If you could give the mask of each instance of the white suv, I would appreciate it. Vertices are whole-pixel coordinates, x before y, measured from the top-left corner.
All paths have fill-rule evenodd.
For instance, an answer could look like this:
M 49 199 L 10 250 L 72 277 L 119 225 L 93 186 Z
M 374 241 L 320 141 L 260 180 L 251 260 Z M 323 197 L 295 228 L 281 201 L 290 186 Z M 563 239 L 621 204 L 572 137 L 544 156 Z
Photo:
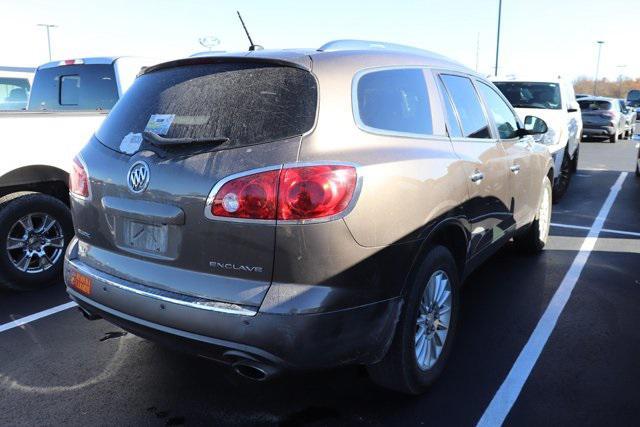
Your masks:
M 566 193 L 573 173 L 577 168 L 580 138 L 583 127 L 580 108 L 576 100 L 572 83 L 558 77 L 549 79 L 524 79 L 511 77 L 503 79 L 496 78 L 493 82 L 511 103 L 521 118 L 532 115 L 542 118 L 547 124 L 549 129 L 547 133 L 538 137 L 536 141 L 547 145 L 553 156 L 555 164 L 554 195 L 554 201 L 558 200 Z

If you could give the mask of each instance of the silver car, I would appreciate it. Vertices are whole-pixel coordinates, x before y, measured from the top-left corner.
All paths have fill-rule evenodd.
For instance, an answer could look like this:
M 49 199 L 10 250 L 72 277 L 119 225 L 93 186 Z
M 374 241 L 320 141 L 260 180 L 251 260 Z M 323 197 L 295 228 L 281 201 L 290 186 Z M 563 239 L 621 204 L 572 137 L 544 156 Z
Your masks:
M 420 393 L 440 375 L 450 354 L 457 325 L 460 285 L 471 271 L 512 238 L 522 251 L 539 252 L 546 242 L 550 223 L 553 165 L 549 152 L 529 136 L 547 131 L 544 121 L 528 116 L 523 124 L 500 92 L 482 76 L 440 55 L 406 47 L 364 42 L 332 42 L 317 50 L 258 51 L 184 59 L 157 65 L 144 71 L 76 159 L 70 185 L 76 237 L 65 255 L 65 278 L 69 293 L 90 319 L 101 317 L 134 333 L 223 362 L 245 377 L 261 381 L 283 372 L 363 363 L 377 383 L 407 393 Z

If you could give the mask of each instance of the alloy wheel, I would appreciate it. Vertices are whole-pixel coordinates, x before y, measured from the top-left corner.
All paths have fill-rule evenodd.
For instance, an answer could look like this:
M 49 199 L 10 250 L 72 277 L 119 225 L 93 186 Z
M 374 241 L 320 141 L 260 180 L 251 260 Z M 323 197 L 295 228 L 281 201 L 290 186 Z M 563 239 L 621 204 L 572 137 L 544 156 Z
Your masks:
M 64 236 L 61 224 L 50 215 L 43 213 L 31 213 L 22 217 L 11 226 L 6 241 L 6 249 L 9 259 L 15 268 L 25 273 L 33 274 L 42 272 L 54 266 L 63 254 L 64 246 Z
M 439 270 L 432 274 L 426 286 L 418 308 L 418 316 L 416 321 L 415 344 L 415 354 L 418 365 L 421 370 L 428 370 L 434 366 L 443 350 L 449 330 L 451 318 L 452 302 L 451 282 L 445 271 Z

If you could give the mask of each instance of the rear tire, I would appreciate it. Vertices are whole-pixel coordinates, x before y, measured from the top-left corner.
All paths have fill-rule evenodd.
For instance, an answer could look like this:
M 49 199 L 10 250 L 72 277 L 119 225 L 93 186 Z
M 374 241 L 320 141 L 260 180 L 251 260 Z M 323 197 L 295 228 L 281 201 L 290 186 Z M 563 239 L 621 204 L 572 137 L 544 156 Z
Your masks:
M 70 212 L 67 206 L 59 200 L 51 196 L 39 193 L 20 192 L 0 198 L 0 287 L 11 290 L 20 291 L 34 290 L 49 285 L 61 277 L 65 250 L 74 233 Z
M 552 193 L 550 181 L 546 176 L 543 182 L 541 200 L 536 216 L 534 220 L 523 234 L 514 237 L 514 243 L 516 248 L 523 252 L 532 254 L 541 252 L 546 244 L 548 238 L 551 220 L 552 200 Z
M 449 357 L 456 331 L 459 306 L 459 279 L 455 261 L 449 250 L 442 246 L 435 246 L 426 256 L 420 265 L 404 298 L 402 312 L 398 322 L 392 344 L 381 362 L 367 367 L 371 379 L 379 385 L 403 393 L 415 395 L 422 393 L 440 376 Z M 440 298 L 433 297 L 434 300 L 443 301 L 442 305 L 436 303 L 432 311 L 426 310 L 422 304 L 431 296 L 428 290 L 441 289 Z M 448 301 L 448 308 L 444 308 Z M 435 281 L 441 284 L 434 285 Z M 448 322 L 447 328 L 443 327 Z
M 618 134 L 616 130 L 616 133 L 613 135 L 609 137 L 609 142 L 612 143 L 616 143 L 618 140 Z
M 579 153 L 580 149 L 579 144 L 574 154 L 574 156 L 571 162 L 571 171 L 572 173 L 576 173 L 578 169 L 579 157 Z
M 556 203 L 561 199 L 562 199 L 568 190 L 571 180 L 574 166 L 569 156 L 568 151 L 564 151 L 563 158 L 558 179 L 553 189 L 553 202 Z

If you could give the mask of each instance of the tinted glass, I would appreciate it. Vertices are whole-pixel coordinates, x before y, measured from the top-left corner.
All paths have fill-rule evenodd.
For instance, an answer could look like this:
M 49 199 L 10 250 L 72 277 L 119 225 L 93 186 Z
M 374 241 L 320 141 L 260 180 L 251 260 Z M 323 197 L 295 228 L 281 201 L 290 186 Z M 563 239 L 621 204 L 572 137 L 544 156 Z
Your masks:
M 76 65 L 62 66 L 37 70 L 29 105 L 29 110 L 66 111 L 84 111 L 107 110 L 111 109 L 118 99 L 118 91 L 112 64 L 92 65 Z
M 481 106 L 480 101 L 471 81 L 467 78 L 453 75 L 442 75 L 441 78 L 451 97 L 458 113 L 463 130 L 463 136 L 470 138 L 478 138 L 482 139 L 491 138 L 491 134 L 489 128 L 487 120 Z
M 364 75 L 358 80 L 357 98 L 360 121 L 368 127 L 395 132 L 402 132 L 416 134 L 432 134 L 432 120 L 427 89 L 423 71 L 419 69 L 396 69 L 371 72 Z
M 581 110 L 585 111 L 594 110 L 609 110 L 612 108 L 612 104 L 607 101 L 591 100 L 579 100 L 578 102 L 580 106 Z
M 496 124 L 501 139 L 511 139 L 517 137 L 518 122 L 516 117 L 504 100 L 499 96 L 493 88 L 479 81 L 478 87 L 487 104 L 488 108 L 491 112 Z
M 453 107 L 451 99 L 448 94 L 441 80 L 437 78 L 437 84 L 441 94 L 444 103 L 447 123 L 447 127 L 449 134 L 450 138 L 462 137 L 463 134 Z
M 226 137 L 230 140 L 219 148 L 239 147 L 272 141 L 300 135 L 310 130 L 315 122 L 317 95 L 316 81 L 309 72 L 296 68 L 250 63 L 221 63 L 181 66 L 153 71 L 139 77 L 112 111 L 96 134 L 97 138 L 105 145 L 118 150 L 124 137 L 131 133 L 138 134 L 144 131 L 152 115 L 170 115 L 167 131 L 161 133 L 167 138 L 195 138 Z
M 555 83 L 512 82 L 493 82 L 515 108 L 561 109 L 562 105 L 559 85 Z
M 627 96 L 627 100 L 632 101 L 640 101 L 640 90 L 632 90 L 630 91 L 629 91 Z
M 0 110 L 21 110 L 26 108 L 30 87 L 28 79 L 20 78 L 0 78 Z
M 76 75 L 68 75 L 66 76 L 61 76 L 60 81 L 60 105 L 78 105 L 80 100 L 80 76 Z

